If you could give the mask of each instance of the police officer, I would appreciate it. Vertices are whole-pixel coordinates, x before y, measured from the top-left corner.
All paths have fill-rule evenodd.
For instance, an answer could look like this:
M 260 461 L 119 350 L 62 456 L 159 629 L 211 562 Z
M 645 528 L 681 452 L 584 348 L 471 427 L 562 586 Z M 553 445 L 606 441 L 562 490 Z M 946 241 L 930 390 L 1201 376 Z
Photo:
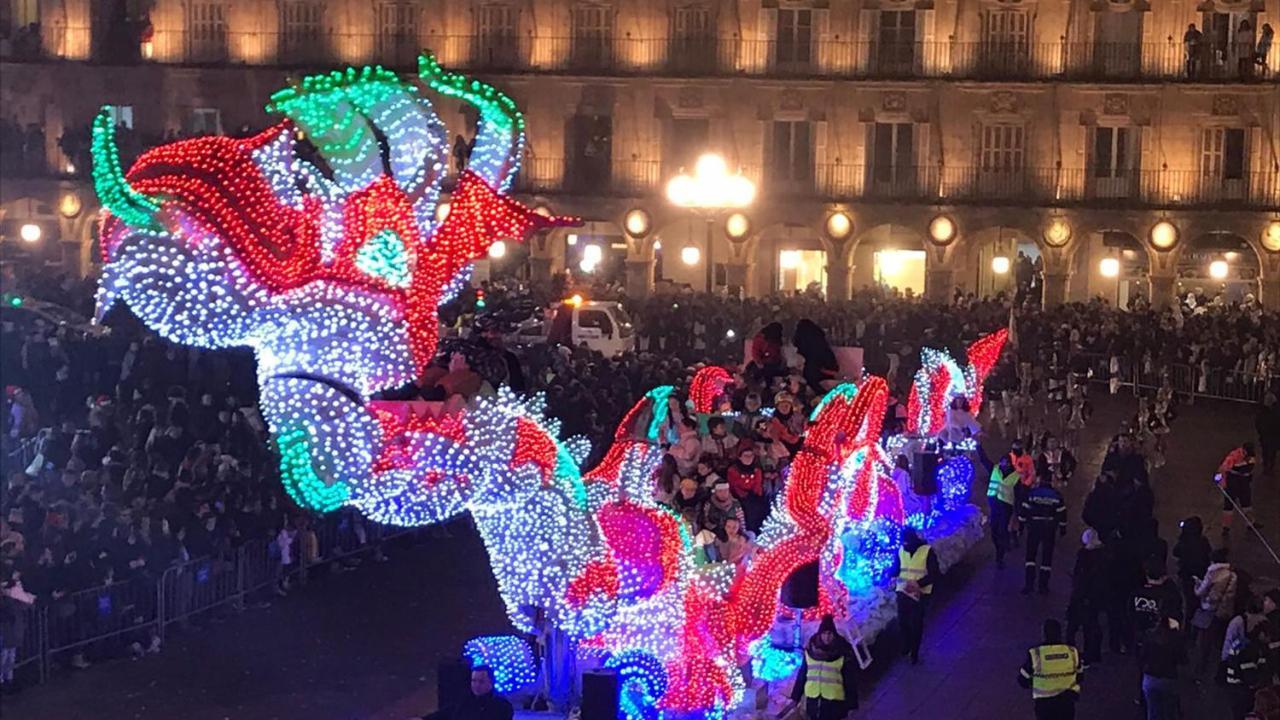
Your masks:
M 1062 642 L 1062 627 L 1056 619 L 1047 619 L 1043 625 L 1044 643 L 1030 649 L 1027 659 L 1020 670 L 1018 681 L 1021 686 L 1032 690 L 1036 720 L 1074 720 L 1076 703 L 1079 697 L 1081 668 L 1079 658 L 1075 648 Z
M 822 618 L 818 630 L 810 639 L 805 648 L 803 661 L 792 690 L 792 699 L 794 703 L 804 702 L 805 716 L 810 720 L 844 720 L 852 710 L 858 707 L 856 684 L 857 663 L 851 644 L 837 632 L 833 619 L 829 614 Z
M 1017 513 L 1018 520 L 1028 531 L 1025 559 L 1025 580 L 1022 594 L 1030 594 L 1038 573 L 1039 592 L 1047 595 L 1056 535 L 1065 535 L 1067 526 L 1067 513 L 1065 501 L 1060 492 L 1054 488 L 1050 476 L 1042 474 L 1037 477 L 1035 485 L 1020 501 Z M 1039 549 L 1039 561 L 1037 569 L 1037 553 Z

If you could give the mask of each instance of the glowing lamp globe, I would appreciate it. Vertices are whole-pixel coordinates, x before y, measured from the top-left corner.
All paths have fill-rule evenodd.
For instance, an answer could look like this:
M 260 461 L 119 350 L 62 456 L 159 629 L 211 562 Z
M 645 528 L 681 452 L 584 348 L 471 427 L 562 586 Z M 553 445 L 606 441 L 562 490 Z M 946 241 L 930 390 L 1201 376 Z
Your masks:
M 836 212 L 829 216 L 826 223 L 826 229 L 829 236 L 837 240 L 846 238 L 852 230 L 853 226 L 851 218 L 845 212 Z
M 1229 273 L 1229 264 L 1224 260 L 1217 260 L 1210 263 L 1209 268 L 1209 273 L 1210 277 L 1216 280 L 1223 280 L 1227 278 Z
M 779 263 L 781 268 L 785 270 L 789 270 L 797 268 L 800 264 L 800 255 L 799 251 L 791 250 L 783 250 L 779 256 Z
M 502 259 L 507 253 L 507 246 L 504 240 L 497 240 L 488 248 L 488 254 L 491 259 Z
M 1275 252 L 1280 252 L 1280 220 L 1273 220 L 1267 225 L 1262 237 L 1262 244 L 1268 251 Z
M 937 215 L 930 223 L 928 228 L 930 237 L 934 243 L 941 245 L 945 245 L 951 242 L 955 238 L 956 232 L 956 228 L 954 222 L 948 217 L 944 215 Z
M 700 251 L 697 247 L 687 246 L 681 249 L 680 257 L 683 263 L 690 266 L 695 265 L 700 261 Z
M 1153 246 L 1160 250 L 1167 250 L 1173 247 L 1178 241 L 1178 230 L 1174 224 L 1166 220 L 1162 220 L 1154 225 L 1150 232 L 1150 240 Z
M 737 240 L 741 239 L 747 235 L 750 229 L 750 222 L 746 215 L 742 213 L 733 213 L 726 219 L 725 228 L 726 234 L 731 238 Z
M 1099 268 L 1099 272 L 1103 277 L 1112 278 L 1118 277 L 1120 272 L 1120 261 L 1116 258 L 1105 258 L 1100 261 Z
M 25 242 L 30 243 L 34 243 L 39 241 L 43 234 L 40 226 L 33 223 L 27 223 L 22 225 L 19 231 L 20 238 Z
M 1010 270 L 1011 265 L 1009 257 L 1004 256 L 997 256 L 992 258 L 991 268 L 994 273 L 1000 275 L 1006 275 Z

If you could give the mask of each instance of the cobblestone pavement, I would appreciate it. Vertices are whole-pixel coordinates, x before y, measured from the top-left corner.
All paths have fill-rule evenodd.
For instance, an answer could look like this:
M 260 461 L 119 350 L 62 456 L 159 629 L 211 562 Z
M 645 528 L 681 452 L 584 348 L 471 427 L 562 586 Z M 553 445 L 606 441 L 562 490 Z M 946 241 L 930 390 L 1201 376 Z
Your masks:
M 163 652 L 138 661 L 112 660 L 83 673 L 58 672 L 51 682 L 2 699 L 5 720 L 270 720 L 401 720 L 434 707 L 435 666 L 474 635 L 506 631 L 506 620 L 480 543 L 469 529 L 458 526 L 450 539 L 430 537 L 391 549 L 388 564 L 368 564 L 351 573 L 319 577 L 289 597 L 200 628 L 171 632 Z M 863 684 L 860 716 L 877 720 L 1031 718 L 1031 699 L 1015 682 L 1016 671 L 1046 616 L 1062 616 L 1069 587 L 1069 573 L 1080 536 L 1079 509 L 1103 455 L 1107 438 L 1133 406 L 1132 398 L 1097 398 L 1097 411 L 1084 437 L 1080 469 L 1068 492 L 1073 525 L 1057 549 L 1051 595 L 1022 597 L 1020 555 L 1014 554 L 1007 570 L 995 571 L 990 543 L 981 544 L 945 580 L 928 620 L 921 666 L 895 659 L 892 636 L 877 646 L 878 661 Z M 1204 517 L 1216 544 L 1221 499 L 1208 481 L 1219 458 L 1251 432 L 1252 410 L 1242 405 L 1204 404 L 1184 409 L 1170 437 L 1169 464 L 1154 476 L 1162 535 L 1173 544 L 1178 519 L 1193 513 Z M 1088 673 L 1078 716 L 1084 720 L 1136 719 L 1137 671 L 1131 658 L 1106 655 L 1102 664 Z M 1185 717 L 1213 720 L 1227 716 L 1212 685 L 1199 686 L 1185 682 Z M 1266 531 L 1275 546 L 1280 525 L 1276 480 L 1260 478 L 1255 488 L 1261 518 L 1273 518 Z M 1280 575 L 1254 538 L 1237 538 L 1237 560 L 1265 578 Z M 987 445 L 993 456 L 1007 445 L 997 434 Z

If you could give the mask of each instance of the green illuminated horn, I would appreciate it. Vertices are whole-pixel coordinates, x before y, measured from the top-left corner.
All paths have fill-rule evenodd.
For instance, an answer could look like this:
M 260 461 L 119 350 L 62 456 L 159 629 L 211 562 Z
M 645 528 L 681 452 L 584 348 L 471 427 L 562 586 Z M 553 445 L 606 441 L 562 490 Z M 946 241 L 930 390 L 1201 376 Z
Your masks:
M 130 226 L 158 231 L 164 229 L 157 217 L 161 207 L 158 201 L 135 190 L 129 186 L 121 167 L 110 106 L 104 106 L 94 120 L 92 128 L 92 171 L 95 190 L 103 206 Z

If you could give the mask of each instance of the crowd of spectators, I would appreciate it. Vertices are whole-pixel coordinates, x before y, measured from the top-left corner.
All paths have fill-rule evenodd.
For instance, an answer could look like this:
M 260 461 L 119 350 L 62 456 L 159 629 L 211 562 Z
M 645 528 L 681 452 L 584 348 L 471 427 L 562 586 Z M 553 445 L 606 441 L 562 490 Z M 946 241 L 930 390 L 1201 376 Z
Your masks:
M 319 548 L 311 516 L 300 511 L 284 493 L 257 408 L 252 356 L 247 352 L 205 352 L 166 343 L 145 331 L 123 311 L 113 311 L 110 334 L 93 334 L 75 326 L 56 327 L 38 320 L 25 328 L 7 320 L 0 329 L 0 372 L 5 388 L 4 443 L 5 481 L 0 488 L 0 578 L 4 645 L 16 648 L 23 632 L 17 597 L 47 607 L 61 621 L 73 622 L 87 605 L 77 593 L 102 586 L 137 581 L 152 588 L 169 568 L 210 559 L 215 573 L 249 544 L 267 554 L 267 564 L 280 576 L 272 587 L 278 595 L 289 591 L 288 567 L 301 559 L 316 559 Z M 30 289 L 40 296 L 58 298 L 80 311 L 91 303 L 88 284 L 66 279 Z M 77 650 L 70 659 L 73 667 L 87 667 L 94 656 L 159 649 L 155 637 L 125 638 L 133 642 Z M 345 511 L 335 522 L 344 548 L 362 545 L 369 530 L 358 517 Z

